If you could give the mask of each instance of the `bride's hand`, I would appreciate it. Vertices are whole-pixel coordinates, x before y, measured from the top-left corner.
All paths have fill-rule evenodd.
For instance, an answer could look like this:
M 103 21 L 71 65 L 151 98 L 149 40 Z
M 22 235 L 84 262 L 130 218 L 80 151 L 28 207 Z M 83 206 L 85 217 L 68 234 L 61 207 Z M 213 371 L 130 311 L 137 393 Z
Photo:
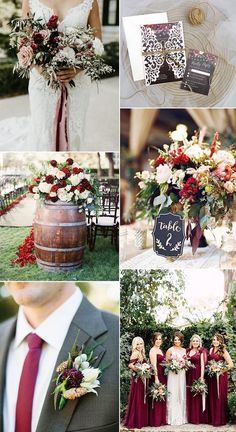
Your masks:
M 64 69 L 58 72 L 57 71 L 57 76 L 58 80 L 62 83 L 68 83 L 74 79 L 76 75 L 80 72 L 80 70 L 75 68 L 70 68 L 68 69 Z

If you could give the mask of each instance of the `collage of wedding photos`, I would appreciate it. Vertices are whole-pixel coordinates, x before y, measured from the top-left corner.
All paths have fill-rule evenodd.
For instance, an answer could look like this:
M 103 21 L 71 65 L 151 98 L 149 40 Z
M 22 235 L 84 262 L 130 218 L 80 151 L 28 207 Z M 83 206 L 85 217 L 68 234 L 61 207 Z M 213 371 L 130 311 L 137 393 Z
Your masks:
M 9 0 L 0 0 L 0 432 L 236 432 L 236 0 Z

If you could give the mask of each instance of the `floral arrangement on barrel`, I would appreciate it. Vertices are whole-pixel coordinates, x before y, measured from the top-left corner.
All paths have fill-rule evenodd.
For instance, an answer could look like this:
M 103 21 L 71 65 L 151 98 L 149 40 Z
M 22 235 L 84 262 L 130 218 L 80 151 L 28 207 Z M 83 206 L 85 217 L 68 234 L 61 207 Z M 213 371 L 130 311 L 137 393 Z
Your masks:
M 46 24 L 42 19 L 36 19 L 34 16 L 23 19 L 17 18 L 12 21 L 12 31 L 10 35 L 10 45 L 18 51 L 18 61 L 14 69 L 18 73 L 20 77 L 28 77 L 29 73 L 33 66 L 37 65 L 43 68 L 42 74 L 52 89 L 57 90 L 62 86 L 56 75 L 61 69 L 73 67 L 77 69 L 82 70 L 90 77 L 92 81 L 98 80 L 104 75 L 109 74 L 113 71 L 111 67 L 106 65 L 102 56 L 104 50 L 102 42 L 94 36 L 94 31 L 91 27 L 85 28 L 69 28 L 66 32 L 62 32 L 59 28 L 59 20 L 57 16 L 53 15 Z M 70 83 L 72 87 L 76 85 L 72 80 Z
M 161 213 L 172 212 L 180 215 L 186 220 L 186 238 L 191 240 L 193 255 L 196 251 L 205 228 L 215 227 L 226 215 L 230 215 L 236 190 L 236 151 L 230 149 L 222 150 L 217 131 L 211 144 L 204 142 L 204 131 L 200 131 L 199 135 L 193 136 L 191 140 L 187 140 L 187 128 L 183 125 L 178 125 L 176 130 L 170 134 L 173 141 L 170 145 L 164 145 L 163 150 L 159 150 L 156 159 L 150 161 L 151 170 L 136 173 L 139 183 L 140 191 L 137 196 L 136 207 L 138 218 L 142 219 L 146 218 L 150 221 Z
M 96 178 L 91 175 L 88 169 L 84 169 L 75 161 L 71 158 L 67 158 L 66 160 L 61 162 L 54 160 L 44 162 L 43 167 L 30 182 L 29 191 L 33 196 L 35 200 L 41 199 L 46 201 L 55 203 L 58 201 L 77 204 L 81 211 L 87 209 L 91 211 L 98 211 L 100 207 L 100 201 L 99 186 Z

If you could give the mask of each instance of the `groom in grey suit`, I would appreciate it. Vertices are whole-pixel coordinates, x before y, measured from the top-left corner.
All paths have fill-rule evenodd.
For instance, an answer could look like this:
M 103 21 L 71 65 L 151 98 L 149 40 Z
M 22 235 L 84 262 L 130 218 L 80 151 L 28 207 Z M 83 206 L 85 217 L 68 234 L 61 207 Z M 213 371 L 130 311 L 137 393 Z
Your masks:
M 20 390 L 24 366 L 29 348 L 26 341 L 28 333 L 36 335 L 43 340 L 43 344 L 33 397 L 29 432 L 119 432 L 119 320 L 114 315 L 97 309 L 84 297 L 79 289 L 71 282 L 7 282 L 8 288 L 14 299 L 20 306 L 17 317 L 9 320 L 0 325 L 0 432 L 16 432 L 24 430 L 16 422 Z M 87 394 L 78 399 L 68 401 L 62 411 L 55 410 L 53 393 L 55 389 L 55 383 L 56 367 L 61 363 L 66 360 L 77 336 L 77 343 L 79 347 L 87 341 L 92 344 L 97 344 L 94 353 L 97 357 L 97 361 L 94 366 L 103 369 L 97 396 L 92 393 Z

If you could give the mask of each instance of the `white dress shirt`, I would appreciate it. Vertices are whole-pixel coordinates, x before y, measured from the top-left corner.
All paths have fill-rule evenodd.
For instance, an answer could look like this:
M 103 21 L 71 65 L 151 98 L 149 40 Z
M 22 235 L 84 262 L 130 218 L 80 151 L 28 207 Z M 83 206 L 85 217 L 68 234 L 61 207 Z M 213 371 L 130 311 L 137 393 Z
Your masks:
M 45 341 L 43 345 L 40 360 L 39 367 L 34 394 L 32 416 L 32 427 L 31 432 L 35 432 L 49 384 L 50 384 L 58 355 L 61 349 L 72 320 L 82 300 L 82 294 L 80 289 L 76 289 L 75 293 L 63 304 L 55 310 L 52 314 L 35 329 L 33 329 L 26 319 L 23 310 L 21 306 L 18 313 L 15 338 L 10 345 L 8 355 L 6 369 L 6 383 L 4 397 L 4 407 L 3 411 L 4 419 L 4 432 L 15 432 L 15 419 L 18 390 L 21 375 L 25 358 L 28 352 L 28 345 L 25 338 L 30 332 L 35 333 Z

